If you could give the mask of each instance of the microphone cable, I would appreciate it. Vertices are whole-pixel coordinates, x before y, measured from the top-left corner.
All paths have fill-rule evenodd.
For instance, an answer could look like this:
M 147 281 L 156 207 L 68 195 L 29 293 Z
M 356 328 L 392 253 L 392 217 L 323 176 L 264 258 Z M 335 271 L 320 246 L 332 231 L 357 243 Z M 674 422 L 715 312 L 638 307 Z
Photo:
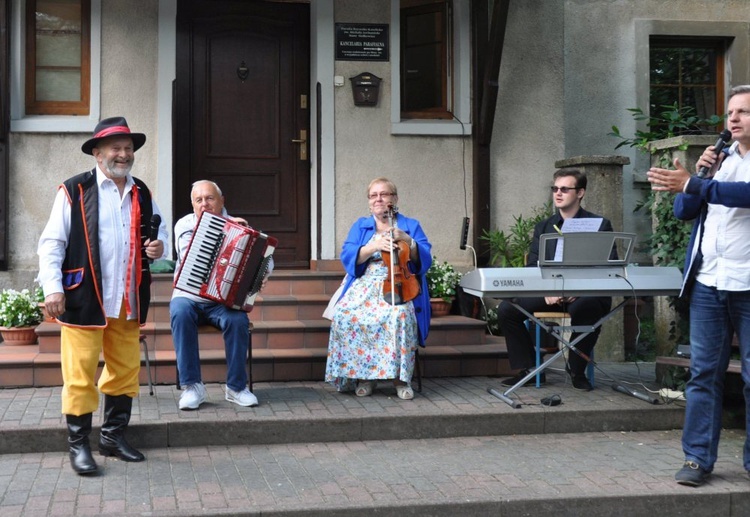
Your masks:
M 477 268 L 477 258 L 476 251 L 473 246 L 466 244 L 470 220 L 468 213 L 468 194 L 466 185 L 467 181 L 466 156 L 466 133 L 464 123 L 451 112 L 451 115 L 461 126 L 462 176 L 462 182 L 464 198 L 464 215 L 462 225 L 462 229 L 460 245 L 460 249 L 470 249 L 472 253 L 474 270 Z

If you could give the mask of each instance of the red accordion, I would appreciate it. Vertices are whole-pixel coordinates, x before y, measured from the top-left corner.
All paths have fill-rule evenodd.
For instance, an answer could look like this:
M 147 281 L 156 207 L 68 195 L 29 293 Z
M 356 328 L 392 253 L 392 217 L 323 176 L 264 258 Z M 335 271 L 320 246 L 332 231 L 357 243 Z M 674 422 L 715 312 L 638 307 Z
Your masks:
M 275 238 L 204 211 L 199 220 L 175 280 L 173 287 L 232 308 L 248 312 L 252 310 L 254 302 L 268 269 L 273 252 L 278 242 Z

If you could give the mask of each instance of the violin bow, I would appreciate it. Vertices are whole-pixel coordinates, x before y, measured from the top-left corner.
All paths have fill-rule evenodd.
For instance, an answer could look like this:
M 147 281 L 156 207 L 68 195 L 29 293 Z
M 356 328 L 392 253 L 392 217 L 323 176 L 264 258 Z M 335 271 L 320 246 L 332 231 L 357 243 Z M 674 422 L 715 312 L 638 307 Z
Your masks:
M 388 211 L 388 215 L 390 230 L 390 243 L 391 247 L 390 258 L 390 265 L 391 287 L 391 305 L 395 305 L 395 284 L 394 261 L 393 238 L 394 237 L 393 230 L 393 217 L 397 210 L 392 203 L 387 205 Z M 394 330 L 394 345 L 395 343 L 395 328 Z
M 397 321 L 395 303 L 395 285 L 394 260 L 393 237 L 394 237 L 393 230 L 393 223 L 394 215 L 398 209 L 390 202 L 387 207 L 388 209 L 388 214 L 390 230 L 391 250 L 390 256 L 391 292 L 392 318 L 392 346 L 395 351 L 397 344 L 397 338 L 396 334 L 397 330 Z M 399 377 L 400 375 L 400 369 L 399 371 Z

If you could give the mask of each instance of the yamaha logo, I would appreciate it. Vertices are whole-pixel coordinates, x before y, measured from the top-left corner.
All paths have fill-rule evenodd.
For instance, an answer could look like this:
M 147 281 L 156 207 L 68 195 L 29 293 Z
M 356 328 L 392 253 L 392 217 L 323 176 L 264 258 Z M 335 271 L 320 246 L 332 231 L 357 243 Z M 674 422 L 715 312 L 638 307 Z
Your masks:
M 516 287 L 524 287 L 524 282 L 520 279 L 496 279 L 492 282 L 494 287 L 503 287 L 507 288 Z

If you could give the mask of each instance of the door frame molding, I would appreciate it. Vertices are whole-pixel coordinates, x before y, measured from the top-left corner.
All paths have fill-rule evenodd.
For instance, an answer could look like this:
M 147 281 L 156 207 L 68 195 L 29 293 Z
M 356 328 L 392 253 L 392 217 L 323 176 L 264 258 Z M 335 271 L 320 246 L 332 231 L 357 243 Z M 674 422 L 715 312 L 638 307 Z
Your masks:
M 9 158 L 10 96 L 10 20 L 11 4 L 10 0 L 5 0 L 0 11 L 0 32 L 3 36 L 0 40 L 0 270 L 7 271 L 9 267 L 9 226 L 10 198 L 9 191 L 10 187 Z

